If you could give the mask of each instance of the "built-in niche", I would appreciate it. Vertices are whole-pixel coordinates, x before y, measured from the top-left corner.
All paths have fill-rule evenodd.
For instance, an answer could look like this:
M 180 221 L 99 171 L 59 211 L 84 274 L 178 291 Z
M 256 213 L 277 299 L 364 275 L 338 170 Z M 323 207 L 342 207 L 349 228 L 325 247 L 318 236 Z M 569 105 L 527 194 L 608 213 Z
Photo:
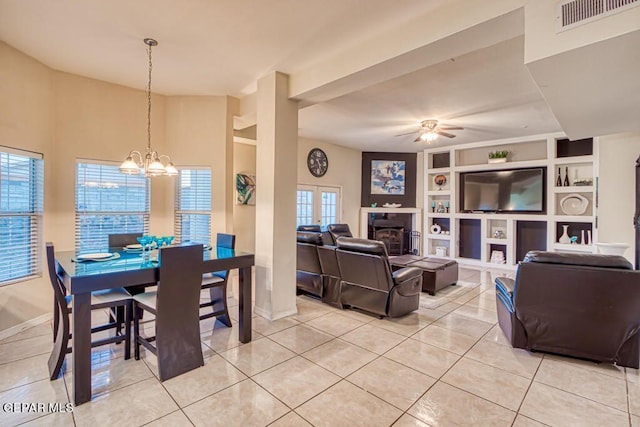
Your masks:
M 417 153 L 410 153 L 362 152 L 361 207 L 369 207 L 376 202 L 378 208 L 386 204 L 399 204 L 403 207 L 416 207 L 416 185 Z

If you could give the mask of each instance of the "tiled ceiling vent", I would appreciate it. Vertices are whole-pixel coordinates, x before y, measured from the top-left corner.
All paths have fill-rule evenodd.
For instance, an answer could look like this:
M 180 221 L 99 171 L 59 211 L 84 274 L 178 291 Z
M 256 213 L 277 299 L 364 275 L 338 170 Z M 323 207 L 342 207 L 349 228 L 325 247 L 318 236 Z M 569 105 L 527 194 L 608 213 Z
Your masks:
M 557 21 L 557 32 L 563 31 L 615 13 L 621 12 L 630 8 L 640 5 L 640 0 L 573 0 L 571 1 L 563 1 L 558 4 Z

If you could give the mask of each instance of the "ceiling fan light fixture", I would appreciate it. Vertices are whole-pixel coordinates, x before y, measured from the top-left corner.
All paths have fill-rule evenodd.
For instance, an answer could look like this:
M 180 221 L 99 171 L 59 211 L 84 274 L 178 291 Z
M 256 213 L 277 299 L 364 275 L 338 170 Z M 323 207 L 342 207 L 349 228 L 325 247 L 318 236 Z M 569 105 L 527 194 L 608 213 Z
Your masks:
M 431 142 L 435 141 L 438 137 L 438 134 L 434 132 L 426 132 L 428 133 L 424 134 L 425 136 L 424 140 L 428 141 L 426 142 Z

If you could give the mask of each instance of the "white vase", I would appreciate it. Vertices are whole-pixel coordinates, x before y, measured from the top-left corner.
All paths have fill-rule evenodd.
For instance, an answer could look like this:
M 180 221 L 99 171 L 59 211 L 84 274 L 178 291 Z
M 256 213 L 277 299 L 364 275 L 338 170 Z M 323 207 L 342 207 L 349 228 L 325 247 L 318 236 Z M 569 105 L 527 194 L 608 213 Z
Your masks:
M 569 225 L 562 225 L 563 229 L 563 233 L 561 237 L 559 239 L 559 243 L 564 244 L 570 244 L 571 242 L 571 240 L 568 234 L 568 229 Z

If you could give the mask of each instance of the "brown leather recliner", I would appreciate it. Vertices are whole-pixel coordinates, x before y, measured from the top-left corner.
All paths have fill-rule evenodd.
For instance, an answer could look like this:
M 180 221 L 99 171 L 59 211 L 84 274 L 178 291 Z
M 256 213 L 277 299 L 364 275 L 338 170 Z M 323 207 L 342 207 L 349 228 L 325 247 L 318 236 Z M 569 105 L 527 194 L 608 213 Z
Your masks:
M 353 237 L 348 224 L 331 224 L 327 226 L 327 228 L 329 233 L 333 241 L 333 245 L 336 245 L 338 238 L 343 237 Z
M 323 292 L 323 284 L 322 271 L 317 248 L 322 245 L 322 237 L 320 233 L 299 231 L 297 234 L 297 250 L 296 273 L 296 281 L 298 293 L 308 293 L 322 298 Z
M 513 347 L 572 356 L 597 361 L 615 363 L 620 366 L 639 368 L 640 357 L 640 272 L 634 271 L 632 265 L 622 256 L 559 253 L 536 251 L 530 251 L 518 268 L 516 279 L 496 278 L 496 299 L 499 324 Z
M 341 301 L 344 306 L 356 307 L 380 316 L 396 317 L 404 315 L 418 309 L 422 282 L 422 272 L 419 268 L 409 267 L 403 268 L 392 273 L 384 243 L 377 241 L 345 237 L 341 237 L 337 242 L 336 254 L 341 277 Z

